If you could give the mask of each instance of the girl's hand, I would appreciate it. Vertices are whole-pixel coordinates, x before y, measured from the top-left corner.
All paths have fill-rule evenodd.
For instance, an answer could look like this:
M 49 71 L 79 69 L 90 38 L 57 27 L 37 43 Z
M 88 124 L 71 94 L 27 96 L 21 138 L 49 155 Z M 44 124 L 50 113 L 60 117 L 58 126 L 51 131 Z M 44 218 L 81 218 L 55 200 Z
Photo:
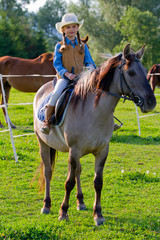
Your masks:
M 74 79 L 76 76 L 76 74 L 68 73 L 70 72 L 65 72 L 65 74 L 64 74 L 68 79 L 73 80 L 74 80 Z

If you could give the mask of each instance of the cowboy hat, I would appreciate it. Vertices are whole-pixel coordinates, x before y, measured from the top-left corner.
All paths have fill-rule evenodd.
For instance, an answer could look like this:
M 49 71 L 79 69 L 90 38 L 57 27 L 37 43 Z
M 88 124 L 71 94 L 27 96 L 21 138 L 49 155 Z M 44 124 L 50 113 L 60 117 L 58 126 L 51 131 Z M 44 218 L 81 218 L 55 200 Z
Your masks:
M 78 21 L 77 16 L 73 13 L 68 13 L 64 15 L 61 22 L 56 23 L 56 25 L 55 25 L 57 30 L 59 33 L 63 33 L 62 30 L 63 27 L 70 24 L 78 24 L 79 26 L 79 28 L 81 28 L 83 24 L 84 20 Z

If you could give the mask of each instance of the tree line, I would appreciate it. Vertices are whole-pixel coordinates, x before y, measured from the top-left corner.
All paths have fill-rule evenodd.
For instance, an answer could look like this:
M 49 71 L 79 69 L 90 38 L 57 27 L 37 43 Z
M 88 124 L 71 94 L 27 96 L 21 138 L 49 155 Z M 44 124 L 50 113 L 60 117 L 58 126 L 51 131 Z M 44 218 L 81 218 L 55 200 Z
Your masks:
M 139 49 L 145 42 L 146 46 L 146 52 L 143 59 L 143 63 L 148 70 L 152 65 L 160 62 L 160 27 L 160 5 L 159 0 L 106 0 L 77 0 L 75 4 L 72 0 L 68 5 L 65 0 L 47 0 L 44 6 L 40 8 L 37 13 L 28 11 L 26 7 L 32 0 L 0 0 L 0 56 L 8 55 L 26 58 L 34 58 L 45 52 L 52 52 L 56 43 L 61 40 L 61 35 L 55 30 L 55 23 L 60 21 L 65 12 L 73 12 L 78 16 L 79 20 L 84 19 L 84 24 L 80 31 L 81 37 L 83 37 L 87 34 L 89 34 L 89 45 L 91 54 L 94 60 L 97 65 L 104 61 L 100 56 L 101 53 L 109 53 L 113 55 L 122 51 L 125 44 L 129 42 L 134 50 L 135 51 Z

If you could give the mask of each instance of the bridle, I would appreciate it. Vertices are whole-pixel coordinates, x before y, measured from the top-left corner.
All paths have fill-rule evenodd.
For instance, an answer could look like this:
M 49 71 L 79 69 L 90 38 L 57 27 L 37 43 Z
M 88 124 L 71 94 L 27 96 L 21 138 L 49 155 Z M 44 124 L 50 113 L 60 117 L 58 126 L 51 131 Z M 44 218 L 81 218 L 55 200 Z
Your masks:
M 120 73 L 120 81 L 121 91 L 122 95 L 115 94 L 110 92 L 104 91 L 100 89 L 95 89 L 97 90 L 110 95 L 113 96 L 124 99 L 124 103 L 127 100 L 133 101 L 137 106 L 142 107 L 144 103 L 144 99 L 141 97 L 135 94 L 134 93 L 131 89 L 126 80 L 124 76 L 124 75 L 122 67 L 127 63 L 124 61 L 119 65 Z M 124 86 L 123 88 L 124 84 L 126 86 L 129 91 L 129 93 L 127 97 L 124 93 Z M 141 62 L 137 59 L 136 59 L 133 61 L 139 62 Z
M 126 100 L 130 100 L 134 102 L 137 106 L 142 107 L 142 106 L 144 102 L 143 98 L 135 94 L 134 93 L 131 89 L 126 80 L 124 76 L 124 74 L 122 68 L 123 65 L 122 64 L 119 66 L 120 70 L 120 83 L 122 96 L 120 96 L 124 98 L 124 102 Z M 129 97 L 125 96 L 123 89 L 123 81 L 130 93 L 129 94 L 128 93 Z M 133 61 L 139 62 L 141 62 L 137 59 L 136 59 Z

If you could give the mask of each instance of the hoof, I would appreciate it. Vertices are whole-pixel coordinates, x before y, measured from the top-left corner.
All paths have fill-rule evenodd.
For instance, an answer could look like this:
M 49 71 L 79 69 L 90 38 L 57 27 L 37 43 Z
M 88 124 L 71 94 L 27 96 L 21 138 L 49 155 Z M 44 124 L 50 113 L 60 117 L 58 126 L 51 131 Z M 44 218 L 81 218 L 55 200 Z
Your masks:
M 66 220 L 67 222 L 69 219 L 68 214 L 62 214 L 64 215 L 60 215 L 58 219 L 60 221 Z
M 105 220 L 105 218 L 101 217 L 103 218 L 98 218 L 94 219 L 96 227 L 97 226 L 103 225 L 103 223 Z
M 13 124 L 11 124 L 11 128 L 14 129 L 16 129 L 16 126 Z
M 41 213 L 45 214 L 49 214 L 50 213 L 50 209 L 45 207 L 41 209 Z
M 77 206 L 77 210 L 86 210 L 86 208 L 85 204 L 78 204 Z
M 0 128 L 4 128 L 4 125 L 2 124 L 0 124 Z

